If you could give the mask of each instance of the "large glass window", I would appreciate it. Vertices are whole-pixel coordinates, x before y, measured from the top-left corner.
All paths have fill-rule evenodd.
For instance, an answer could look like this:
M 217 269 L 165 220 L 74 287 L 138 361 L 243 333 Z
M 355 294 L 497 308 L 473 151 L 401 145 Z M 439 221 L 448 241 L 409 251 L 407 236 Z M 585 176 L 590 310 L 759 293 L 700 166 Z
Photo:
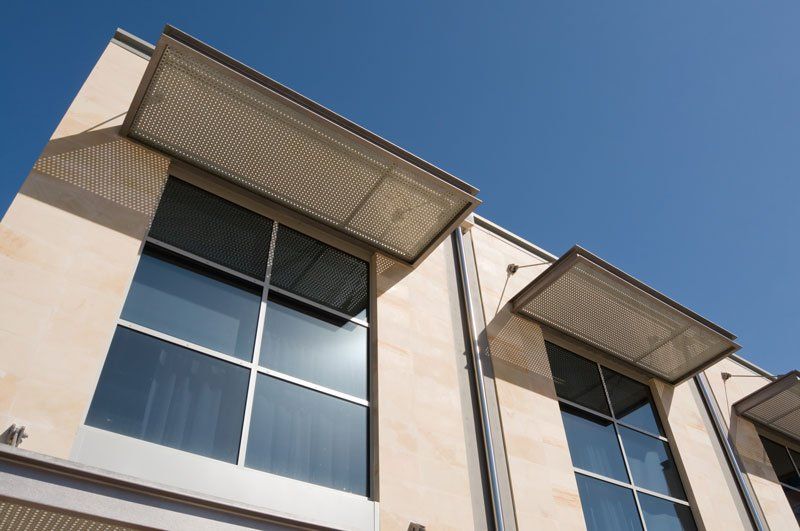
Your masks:
M 769 439 L 761 437 L 762 443 L 775 472 L 798 522 L 800 525 L 800 453 L 788 448 Z
M 227 462 L 362 495 L 368 495 L 368 263 L 178 180 L 170 179 L 155 217 L 115 333 L 85 424 Z
M 697 530 L 666 436 L 656 411 L 649 388 L 643 384 L 548 342 L 547 350 L 577 481 L 586 524 L 589 531 L 643 530 Z

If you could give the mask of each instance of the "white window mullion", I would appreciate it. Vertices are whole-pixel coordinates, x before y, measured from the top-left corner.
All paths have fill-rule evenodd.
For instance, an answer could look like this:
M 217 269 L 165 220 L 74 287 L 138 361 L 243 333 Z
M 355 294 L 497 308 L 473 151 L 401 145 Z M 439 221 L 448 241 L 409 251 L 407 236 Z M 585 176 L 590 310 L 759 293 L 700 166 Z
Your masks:
M 247 393 L 246 403 L 237 462 L 238 466 L 244 466 L 252 413 L 256 383 L 260 358 L 261 347 L 265 322 L 269 291 L 269 282 L 271 274 L 278 231 L 278 222 L 273 222 L 268 259 L 259 310 L 252 360 L 252 364 Z

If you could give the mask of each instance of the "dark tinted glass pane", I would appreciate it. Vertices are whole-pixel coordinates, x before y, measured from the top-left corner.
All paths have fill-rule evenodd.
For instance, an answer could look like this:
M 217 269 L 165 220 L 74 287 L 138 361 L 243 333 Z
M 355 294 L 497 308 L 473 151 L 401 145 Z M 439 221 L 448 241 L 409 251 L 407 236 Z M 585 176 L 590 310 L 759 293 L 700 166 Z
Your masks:
M 800 489 L 800 479 L 785 447 L 762 437 L 761 439 L 764 447 L 767 453 L 774 470 L 780 482 Z
M 368 263 L 305 235 L 281 225 L 278 232 L 270 283 L 278 287 L 351 316 L 366 318 L 368 302 Z
M 265 274 L 272 229 L 272 221 L 255 213 L 178 179 L 170 177 L 167 182 L 149 232 L 151 237 L 260 280 Z
M 588 531 L 642 531 L 642 527 L 634 499 L 633 492 L 629 489 L 582 475 L 576 474 L 577 481 L 586 525 Z
M 624 463 L 613 423 L 591 414 L 561 403 L 562 415 L 573 465 L 579 468 L 625 482 L 629 482 L 625 468 Z
M 246 466 L 292 478 L 362 495 L 367 495 L 367 408 L 308 389 L 259 374 L 256 387 L 246 458 Z
M 660 440 L 624 427 L 620 426 L 620 433 L 635 485 L 676 498 L 685 500 L 686 498 L 679 475 L 667 444 Z
M 271 297 L 267 309 L 259 364 L 265 367 L 365 399 L 367 392 L 367 329 L 344 319 L 301 305 L 283 297 Z
M 689 507 L 684 505 L 678 504 L 652 496 L 640 493 L 639 498 L 644 518 L 648 531 L 693 531 L 697 529 L 693 516 Z
M 645 385 L 604 367 L 602 369 L 612 408 L 617 419 L 656 434 L 664 435 L 654 406 L 649 388 Z
M 551 343 L 546 343 L 547 352 L 557 395 L 562 398 L 609 415 L 610 413 L 597 364 L 585 359 Z
M 88 425 L 159 444 L 230 462 L 236 462 L 243 420 L 249 371 L 241 367 L 206 356 L 119 326 L 114 336 L 86 421 Z
M 122 318 L 199 345 L 249 361 L 252 357 L 260 300 L 260 296 L 257 290 L 227 279 L 208 270 L 200 269 L 153 250 L 147 250 L 142 256 L 131 286 L 122 314 Z
M 800 524 L 800 492 L 789 489 L 785 487 L 783 489 L 786 495 L 793 512 L 799 524 Z

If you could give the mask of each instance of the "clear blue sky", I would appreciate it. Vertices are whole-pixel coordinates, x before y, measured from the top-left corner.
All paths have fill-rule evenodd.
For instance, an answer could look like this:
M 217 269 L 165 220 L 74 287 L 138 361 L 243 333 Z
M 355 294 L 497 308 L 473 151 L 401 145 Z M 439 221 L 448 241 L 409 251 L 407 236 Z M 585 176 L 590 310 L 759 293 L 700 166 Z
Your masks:
M 800 366 L 800 351 L 795 341 L 800 322 L 800 206 L 800 3 L 736 1 L 525 1 L 501 6 L 464 2 L 268 2 L 241 2 L 9 2 L 4 8 L 2 45 L 0 213 L 4 210 L 117 25 L 153 43 L 166 22 L 182 29 L 481 188 L 481 214 L 558 255 L 577 242 L 740 336 L 744 356 L 776 373 Z

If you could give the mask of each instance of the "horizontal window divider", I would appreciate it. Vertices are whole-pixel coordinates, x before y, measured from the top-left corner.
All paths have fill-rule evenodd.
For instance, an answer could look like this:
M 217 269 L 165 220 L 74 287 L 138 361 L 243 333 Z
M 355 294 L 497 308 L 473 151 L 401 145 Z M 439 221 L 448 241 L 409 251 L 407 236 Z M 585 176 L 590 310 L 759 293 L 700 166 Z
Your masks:
M 324 305 L 296 294 L 284 289 L 270 284 L 268 287 L 268 291 L 273 291 L 281 295 L 295 300 L 338 317 L 345 319 L 353 323 L 361 326 L 367 328 L 369 327 L 369 323 L 362 319 L 350 316 L 343 312 L 340 312 Z
M 577 467 L 572 467 L 575 473 L 612 484 L 634 491 L 686 506 L 690 506 L 688 501 L 679 499 L 628 483 L 611 478 Z
M 357 404 L 362 406 L 369 407 L 369 401 L 323 386 L 277 371 L 260 366 L 256 367 L 260 373 L 291 383 L 325 394 Z
M 616 420 L 610 416 L 593 409 L 560 397 L 557 398 L 558 401 L 574 408 L 578 409 L 596 416 L 608 421 L 613 422 Z
M 669 443 L 668 439 L 664 436 L 650 432 L 639 427 L 625 423 L 624 421 L 616 420 L 617 423 L 621 426 L 651 437 L 657 439 L 661 440 L 662 442 Z
M 264 281 L 239 272 L 233 269 L 226 267 L 184 250 L 156 239 L 149 236 L 144 240 L 148 243 L 207 266 L 214 269 L 254 284 L 260 286 L 264 286 Z
M 118 319 L 118 325 L 162 340 L 215 358 L 247 368 L 252 368 L 252 363 L 243 360 L 227 354 L 181 339 L 145 326 L 141 325 L 122 319 Z
M 688 501 L 679 499 L 670 496 L 637 486 L 632 486 L 637 492 L 659 498 L 689 507 L 690 505 Z
M 670 442 L 666 437 L 659 434 L 656 434 L 612 417 L 582 405 L 563 398 L 558 397 L 558 401 L 574 408 L 591 414 L 611 422 L 615 422 L 619 425 L 638 432 L 660 440 L 666 443 Z
M 779 482 L 781 486 L 793 491 L 798 492 L 800 493 L 800 488 L 796 487 L 780 482 Z
M 633 485 L 628 483 L 605 476 L 577 467 L 573 467 L 574 472 L 582 475 L 596 479 L 609 483 L 632 490 L 634 490 Z

